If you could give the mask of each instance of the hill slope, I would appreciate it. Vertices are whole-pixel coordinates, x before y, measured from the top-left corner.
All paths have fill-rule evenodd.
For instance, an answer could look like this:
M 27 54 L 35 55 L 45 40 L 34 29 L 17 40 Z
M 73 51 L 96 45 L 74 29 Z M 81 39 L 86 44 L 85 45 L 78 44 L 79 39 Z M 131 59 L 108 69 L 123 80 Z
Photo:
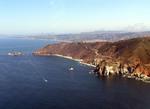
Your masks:
M 150 63 L 150 38 L 148 37 L 144 37 L 146 38 L 136 38 L 128 40 L 118 41 L 119 42 L 110 43 L 106 44 L 99 48 L 99 54 L 106 55 L 116 59 L 120 59 L 125 62 L 129 61 L 130 62 L 131 62 L 136 59 L 140 61 L 142 61 L 140 62 L 146 64 Z

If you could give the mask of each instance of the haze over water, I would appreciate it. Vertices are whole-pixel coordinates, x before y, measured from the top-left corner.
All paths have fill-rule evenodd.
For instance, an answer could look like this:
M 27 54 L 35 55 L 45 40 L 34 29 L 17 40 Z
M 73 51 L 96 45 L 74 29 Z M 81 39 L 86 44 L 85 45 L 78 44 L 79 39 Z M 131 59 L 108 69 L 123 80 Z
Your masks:
M 89 73 L 93 68 L 79 64 L 78 62 L 57 57 L 37 57 L 30 55 L 33 51 L 49 43 L 55 43 L 47 40 L 41 40 L 19 39 L 12 39 L 6 38 L 8 39 L 0 39 L 0 56 L 0 109 L 150 109 L 150 96 L 149 91 L 150 89 L 150 85 L 142 82 L 118 77 L 114 78 L 102 78 L 100 79 L 94 76 L 89 74 Z M 7 52 L 13 50 L 20 50 L 24 52 L 26 56 L 16 57 L 7 56 Z M 70 71 L 67 69 L 71 66 L 74 66 L 74 71 Z

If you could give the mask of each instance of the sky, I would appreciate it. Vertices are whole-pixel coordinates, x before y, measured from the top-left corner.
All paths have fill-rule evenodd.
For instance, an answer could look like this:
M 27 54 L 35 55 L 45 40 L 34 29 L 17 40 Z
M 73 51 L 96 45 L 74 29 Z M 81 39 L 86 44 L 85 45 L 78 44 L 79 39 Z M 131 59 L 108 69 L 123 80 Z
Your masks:
M 0 0 L 0 34 L 19 34 L 42 33 L 71 33 L 91 31 L 104 30 L 148 30 L 150 26 L 150 0 Z

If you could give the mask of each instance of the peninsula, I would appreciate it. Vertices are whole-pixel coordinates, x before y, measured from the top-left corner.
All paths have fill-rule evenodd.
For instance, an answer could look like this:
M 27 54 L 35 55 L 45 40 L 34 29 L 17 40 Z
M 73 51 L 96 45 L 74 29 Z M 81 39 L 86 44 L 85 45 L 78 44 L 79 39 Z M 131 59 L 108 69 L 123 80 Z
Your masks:
M 124 77 L 133 78 L 137 80 L 141 80 L 146 82 L 150 82 L 150 37 L 146 36 L 148 37 L 136 38 L 135 38 L 113 42 L 106 41 L 96 42 L 64 42 L 45 46 L 45 47 L 38 50 L 33 53 L 33 55 L 38 56 L 49 56 L 53 55 L 58 56 L 62 56 L 73 59 L 79 60 L 80 62 L 95 66 L 95 68 L 94 72 L 99 76 L 121 75 Z

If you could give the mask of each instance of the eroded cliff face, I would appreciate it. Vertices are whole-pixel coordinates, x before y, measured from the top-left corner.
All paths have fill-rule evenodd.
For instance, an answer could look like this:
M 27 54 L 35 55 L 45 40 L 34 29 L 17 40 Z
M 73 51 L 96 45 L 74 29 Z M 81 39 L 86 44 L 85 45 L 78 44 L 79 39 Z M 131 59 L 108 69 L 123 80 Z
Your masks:
M 65 43 L 61 43 L 57 44 L 49 45 L 41 49 L 40 49 L 33 53 L 35 55 L 48 55 L 57 54 L 65 56 L 67 56 L 78 59 L 82 59 L 83 61 L 84 62 L 95 65 L 97 66 L 95 70 L 95 72 L 99 75 L 112 75 L 116 74 L 119 75 L 119 74 L 138 77 L 140 78 L 144 76 L 145 77 L 149 77 L 150 75 L 150 39 L 149 37 L 145 37 L 143 38 L 138 38 L 126 40 L 124 40 L 116 42 L 97 42 L 87 43 L 83 42 Z
M 141 63 L 123 63 L 118 61 L 116 62 L 112 61 L 114 62 L 110 61 L 102 60 L 98 63 L 97 64 L 97 65 L 94 71 L 98 76 L 104 76 L 117 75 L 121 75 L 125 77 L 132 78 L 134 78 L 138 80 L 148 81 L 150 80 L 149 76 L 150 78 L 150 71 L 149 67 L 148 67 L 145 65 Z

